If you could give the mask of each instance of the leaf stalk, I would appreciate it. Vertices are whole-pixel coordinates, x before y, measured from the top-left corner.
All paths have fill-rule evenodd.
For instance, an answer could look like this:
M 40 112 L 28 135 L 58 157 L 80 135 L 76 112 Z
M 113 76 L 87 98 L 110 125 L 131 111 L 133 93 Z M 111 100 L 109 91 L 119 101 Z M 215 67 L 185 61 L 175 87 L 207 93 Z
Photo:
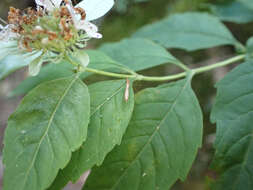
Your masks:
M 132 74 L 125 74 L 115 73 L 99 70 L 91 68 L 82 68 L 82 72 L 86 71 L 89 72 L 101 75 L 117 78 L 125 78 L 143 81 L 169 81 L 179 79 L 185 77 L 189 71 L 191 71 L 196 74 L 204 73 L 205 72 L 221 67 L 238 62 L 244 60 L 246 56 L 245 54 L 241 54 L 223 61 L 210 65 L 192 69 L 187 68 L 188 71 L 186 71 L 176 74 L 167 76 L 159 77 L 144 76 L 133 72 Z

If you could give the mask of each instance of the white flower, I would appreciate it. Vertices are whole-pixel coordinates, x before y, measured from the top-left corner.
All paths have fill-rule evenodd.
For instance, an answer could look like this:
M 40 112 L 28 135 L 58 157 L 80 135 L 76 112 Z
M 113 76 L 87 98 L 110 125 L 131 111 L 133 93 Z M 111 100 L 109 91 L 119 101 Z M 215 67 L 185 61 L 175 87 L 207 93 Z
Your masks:
M 97 19 L 103 16 L 112 8 L 114 4 L 114 0 L 83 0 L 75 6 L 76 8 L 80 7 L 81 8 L 85 11 L 86 15 L 86 16 L 85 20 L 81 20 L 81 19 L 80 15 L 72 16 L 73 17 L 73 21 L 75 25 L 75 27 L 79 30 L 83 30 L 87 33 L 88 37 L 93 38 L 102 38 L 102 36 L 99 32 L 98 34 L 98 29 L 96 25 L 95 25 L 88 21 L 91 21 Z
M 98 34 L 98 30 L 97 26 L 88 21 L 84 20 L 81 20 L 81 18 L 79 14 L 75 13 L 75 11 L 73 7 L 71 6 L 73 5 L 68 4 L 67 7 L 72 17 L 73 22 L 76 29 L 79 30 L 84 30 L 87 34 L 89 38 L 102 38 L 102 36 L 99 32 Z

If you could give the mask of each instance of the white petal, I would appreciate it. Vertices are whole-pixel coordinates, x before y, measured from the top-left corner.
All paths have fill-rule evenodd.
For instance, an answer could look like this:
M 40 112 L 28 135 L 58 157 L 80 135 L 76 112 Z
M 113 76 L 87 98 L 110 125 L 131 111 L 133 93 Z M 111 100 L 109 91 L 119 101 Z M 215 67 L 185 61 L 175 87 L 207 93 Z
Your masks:
M 101 39 L 103 37 L 102 34 L 98 33 L 87 33 L 89 36 L 90 37 L 98 39 Z
M 98 39 L 102 38 L 102 36 L 99 32 L 98 34 L 98 30 L 97 26 L 87 21 L 80 20 L 82 21 L 79 21 L 77 26 L 76 26 L 78 30 L 84 30 L 90 38 L 98 38 Z
M 59 8 L 63 0 L 51 0 L 57 9 L 58 8 Z
M 95 32 L 98 32 L 98 27 L 94 24 L 90 22 L 88 22 L 86 21 L 85 23 L 87 30 Z
M 35 0 L 36 4 L 40 6 L 44 6 L 44 2 L 43 4 L 44 0 Z
M 85 10 L 86 14 L 86 20 L 89 21 L 97 19 L 103 16 L 112 8 L 114 4 L 114 0 L 83 0 L 78 4 L 74 7 L 80 7 Z

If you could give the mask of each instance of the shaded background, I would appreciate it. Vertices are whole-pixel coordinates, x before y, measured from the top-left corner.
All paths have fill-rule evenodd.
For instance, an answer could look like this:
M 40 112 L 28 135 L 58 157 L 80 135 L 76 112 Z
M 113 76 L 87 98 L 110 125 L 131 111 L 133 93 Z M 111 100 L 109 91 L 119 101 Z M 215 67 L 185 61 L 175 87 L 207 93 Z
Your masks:
M 162 18 L 169 14 L 188 11 L 206 11 L 206 3 L 223 3 L 230 2 L 230 0 L 144 0 L 118 0 L 114 9 L 102 20 L 97 21 L 97 25 L 101 25 L 100 30 L 104 37 L 102 40 L 93 40 L 90 44 L 91 49 L 105 42 L 117 41 L 129 36 L 140 27 L 146 24 L 153 22 Z M 201 190 L 206 189 L 206 176 L 215 177 L 215 174 L 208 170 L 214 151 L 212 147 L 215 137 L 215 126 L 209 122 L 209 118 L 210 110 L 215 96 L 215 92 L 214 84 L 224 76 L 235 65 L 196 76 L 193 81 L 193 87 L 198 97 L 204 113 L 204 131 L 203 146 L 199 151 L 198 156 L 185 183 L 178 182 L 173 186 L 172 190 Z M 8 117 L 15 109 L 22 97 L 12 98 L 8 98 L 8 94 L 24 79 L 27 77 L 27 69 L 22 69 L 12 74 L 1 82 L 0 80 L 0 190 L 2 186 L 1 181 L 3 168 L 1 163 L 2 141 L 4 131 Z M 181 50 L 171 50 L 172 54 L 191 67 L 196 67 L 196 64 L 201 65 L 208 65 L 225 59 L 234 55 L 236 50 L 228 46 L 224 46 L 189 53 Z M 243 43 L 253 34 L 253 27 L 249 24 L 239 24 L 225 23 L 237 39 Z M 30 6 L 34 6 L 33 0 L 0 0 L 0 16 L 6 20 L 9 5 L 21 9 Z M 160 66 L 156 68 L 147 70 L 141 72 L 150 75 L 168 75 L 176 70 L 168 66 Z M 136 82 L 135 87 L 135 92 L 149 86 L 155 86 L 159 83 L 143 82 Z M 74 185 L 69 184 L 66 190 L 75 190 L 80 189 L 83 179 L 78 184 Z M 88 78 L 86 82 L 90 83 L 94 81 L 94 78 Z

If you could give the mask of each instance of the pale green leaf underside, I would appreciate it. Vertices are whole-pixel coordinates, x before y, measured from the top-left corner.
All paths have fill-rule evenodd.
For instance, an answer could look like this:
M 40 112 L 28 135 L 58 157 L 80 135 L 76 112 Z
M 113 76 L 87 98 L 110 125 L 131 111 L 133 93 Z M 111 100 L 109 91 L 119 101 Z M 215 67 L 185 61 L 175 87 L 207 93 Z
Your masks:
M 34 53 L 35 52 L 30 53 L 26 52 L 21 52 L 16 41 L 11 41 L 11 40 L 6 42 L 4 41 L 0 41 L 0 80 L 1 80 L 13 72 L 19 69 L 28 65 L 31 61 L 35 59 L 41 54 L 40 52 Z
M 228 74 L 226 75 L 224 79 L 217 84 L 218 93 L 214 107 L 212 111 L 211 118 L 212 121 L 217 123 L 217 135 L 215 143 L 215 150 L 216 148 L 215 156 L 212 167 L 218 171 L 221 175 L 214 187 L 214 189 L 223 190 L 221 189 L 234 190 L 249 190 L 253 189 L 253 111 L 253 67 L 253 61 L 249 61 L 240 65 Z
M 62 188 L 69 180 L 75 181 L 86 171 L 91 168 L 96 164 L 98 165 L 102 163 L 107 153 L 111 151 L 116 144 L 120 144 L 123 135 L 130 120 L 132 113 L 134 105 L 134 94 L 131 86 L 130 91 L 129 98 L 127 102 L 124 100 L 124 96 L 126 85 L 126 80 L 117 80 L 115 81 L 110 81 L 100 82 L 93 84 L 89 86 L 89 90 L 91 98 L 91 116 L 89 125 L 88 130 L 88 134 L 87 139 L 80 149 L 73 154 L 70 162 L 66 168 L 59 173 L 53 185 L 48 189 L 53 190 L 58 190 Z
M 0 80 L 4 79 L 6 77 L 13 72 L 28 65 L 31 61 L 40 55 L 38 52 L 37 54 L 33 55 L 25 54 L 24 56 L 18 55 L 14 55 L 16 54 L 9 56 L 4 57 L 6 58 L 0 59 Z M 16 51 L 18 51 L 17 49 Z
M 167 48 L 179 48 L 191 51 L 206 48 L 210 48 L 215 46 L 226 45 L 237 45 L 238 41 L 234 38 L 229 30 L 215 17 L 211 15 L 204 13 L 196 13 L 192 13 L 176 14 L 177 15 L 170 16 L 161 21 L 145 26 L 136 32 L 132 37 L 140 37 L 150 39 L 162 45 Z
M 202 132 L 202 114 L 197 100 L 190 86 L 190 76 L 187 79 L 153 88 L 144 90 L 137 94 L 134 112 L 128 128 L 123 138 L 121 145 L 117 147 L 111 152 L 107 156 L 101 167 L 95 167 L 92 171 L 83 189 L 86 190 L 153 190 L 157 189 L 162 190 L 168 190 L 171 185 L 178 179 L 184 180 L 189 170 L 196 155 L 197 149 L 201 146 Z
M 29 93 L 23 100 L 16 111 L 11 116 L 8 122 L 8 126 L 5 133 L 4 144 L 4 163 L 5 167 L 4 176 L 4 190 L 45 190 L 53 181 L 57 174 L 59 169 L 64 168 L 70 159 L 72 152 L 79 148 L 86 138 L 87 134 L 87 129 L 90 112 L 90 102 L 88 90 L 87 86 L 76 76 L 65 78 L 56 80 L 42 84 Z
M 162 64 L 169 63 L 178 64 L 179 62 L 176 58 L 171 55 L 167 50 L 151 41 L 146 39 L 140 39 L 136 38 L 138 39 L 126 39 L 119 42 L 112 43 L 108 43 L 101 46 L 99 49 L 100 50 L 104 52 L 116 61 L 117 61 L 122 64 L 135 71 L 137 71 L 157 66 Z

